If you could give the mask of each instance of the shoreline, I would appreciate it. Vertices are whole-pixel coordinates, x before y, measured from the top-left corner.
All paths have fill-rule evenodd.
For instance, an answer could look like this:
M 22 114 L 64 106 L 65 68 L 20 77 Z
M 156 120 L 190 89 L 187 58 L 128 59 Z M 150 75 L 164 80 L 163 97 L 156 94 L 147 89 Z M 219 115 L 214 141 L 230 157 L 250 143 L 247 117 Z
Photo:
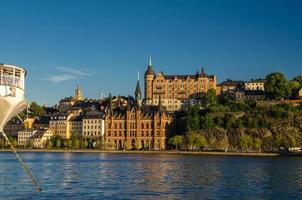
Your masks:
M 267 153 L 261 152 L 262 153 L 234 152 L 205 152 L 183 151 L 172 151 L 168 150 L 162 151 L 138 151 L 132 150 L 134 151 L 113 150 L 79 150 L 57 149 L 49 150 L 41 149 L 18 149 L 17 152 L 22 153 L 96 153 L 121 154 L 158 154 L 179 155 L 195 155 L 216 156 L 258 156 L 267 157 L 280 156 L 284 156 L 277 153 Z M 9 153 L 13 151 L 9 149 L 0 149 L 0 153 Z

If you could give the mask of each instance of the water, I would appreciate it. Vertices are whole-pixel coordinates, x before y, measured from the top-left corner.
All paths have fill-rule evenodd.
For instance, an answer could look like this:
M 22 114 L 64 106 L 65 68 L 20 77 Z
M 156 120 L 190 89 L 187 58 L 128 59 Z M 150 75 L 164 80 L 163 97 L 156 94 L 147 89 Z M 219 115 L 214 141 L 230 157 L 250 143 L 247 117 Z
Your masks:
M 238 157 L 182 155 L 117 154 L 71 153 L 21 153 L 22 157 L 29 166 L 44 190 L 40 193 L 36 193 L 30 180 L 19 165 L 13 153 L 0 153 L 0 199 L 283 199 L 301 199 L 302 193 L 302 158 L 298 157 Z

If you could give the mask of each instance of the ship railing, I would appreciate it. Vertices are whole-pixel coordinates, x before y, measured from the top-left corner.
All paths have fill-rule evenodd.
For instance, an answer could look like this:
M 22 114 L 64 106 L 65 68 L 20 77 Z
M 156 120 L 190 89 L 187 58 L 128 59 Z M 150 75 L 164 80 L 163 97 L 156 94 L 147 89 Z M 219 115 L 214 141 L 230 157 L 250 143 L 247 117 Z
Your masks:
M 7 75 L 0 75 L 0 85 L 11 86 L 13 86 L 24 90 L 24 79 L 23 79 L 19 77 Z

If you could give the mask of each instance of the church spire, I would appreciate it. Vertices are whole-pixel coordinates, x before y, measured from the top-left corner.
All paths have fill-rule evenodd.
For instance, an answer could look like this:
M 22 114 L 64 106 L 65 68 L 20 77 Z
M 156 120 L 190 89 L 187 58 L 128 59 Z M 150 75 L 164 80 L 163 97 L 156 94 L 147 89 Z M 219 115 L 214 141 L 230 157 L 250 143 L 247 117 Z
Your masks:
M 155 74 L 153 70 L 152 63 L 152 58 L 150 54 L 149 59 L 148 67 L 145 73 L 145 76 L 150 75 L 154 76 Z
M 135 93 L 135 97 L 136 101 L 141 100 L 141 92 L 140 83 L 138 79 L 137 81 Z
M 149 59 L 149 65 L 147 66 L 152 66 L 152 56 L 150 54 Z
M 77 87 L 75 91 L 75 94 L 74 99 L 78 101 L 83 101 L 85 99 L 82 93 L 82 91 L 79 84 L 78 86 L 77 84 Z

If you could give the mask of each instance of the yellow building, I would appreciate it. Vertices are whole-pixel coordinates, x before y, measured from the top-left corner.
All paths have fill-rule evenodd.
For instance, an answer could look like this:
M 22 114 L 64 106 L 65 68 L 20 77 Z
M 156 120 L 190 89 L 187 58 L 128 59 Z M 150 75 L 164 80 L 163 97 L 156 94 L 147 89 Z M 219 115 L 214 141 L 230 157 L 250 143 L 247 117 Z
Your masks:
M 104 125 L 103 114 L 100 112 L 94 109 L 91 110 L 86 112 L 83 117 L 82 122 L 82 138 L 91 139 L 101 139 L 104 135 Z
M 80 116 L 74 116 L 72 117 L 71 117 L 69 121 L 66 123 L 69 123 L 69 128 L 71 135 L 69 136 L 73 136 L 73 135 L 78 137 L 81 136 L 82 132 L 82 117 Z
M 36 148 L 44 148 L 46 144 L 47 141 L 51 139 L 50 138 L 54 135 L 53 134 L 50 129 L 40 129 L 38 130 L 33 134 L 31 138 L 33 141 L 33 147 Z
M 224 93 L 234 93 L 234 92 L 239 90 L 239 89 L 243 88 L 244 84 L 244 81 L 234 81 L 229 79 L 227 80 L 222 82 L 217 85 L 216 90 L 216 94 L 219 95 L 223 94 Z
M 49 126 L 50 129 L 54 135 L 58 135 L 65 139 L 69 139 L 71 137 L 72 133 L 71 129 L 71 125 L 70 121 L 73 116 L 74 118 L 74 114 L 72 113 L 60 113 L 53 115 L 50 117 Z
M 172 111 L 180 109 L 183 100 L 190 98 L 198 97 L 202 93 L 206 93 L 210 89 L 216 89 L 216 75 L 209 75 L 205 73 L 204 69 L 201 70 L 201 73 L 198 72 L 194 75 L 166 75 L 162 72 L 155 74 L 152 65 L 150 57 L 150 61 L 147 69 L 145 73 L 145 101 L 146 105 L 158 105 L 160 96 L 162 101 L 162 106 L 166 106 L 168 111 Z
M 59 112 L 64 112 L 68 110 L 78 102 L 84 101 L 85 100 L 85 96 L 84 98 L 83 93 L 79 85 L 78 85 L 76 89 L 75 90 L 74 96 L 72 97 L 67 97 L 61 100 L 60 99 L 59 106 Z
M 245 90 L 260 90 L 265 91 L 265 86 L 266 80 L 264 79 L 257 79 L 253 80 L 253 78 L 251 81 L 245 82 Z
M 302 88 L 300 89 L 298 95 L 300 100 L 301 99 L 302 101 Z

